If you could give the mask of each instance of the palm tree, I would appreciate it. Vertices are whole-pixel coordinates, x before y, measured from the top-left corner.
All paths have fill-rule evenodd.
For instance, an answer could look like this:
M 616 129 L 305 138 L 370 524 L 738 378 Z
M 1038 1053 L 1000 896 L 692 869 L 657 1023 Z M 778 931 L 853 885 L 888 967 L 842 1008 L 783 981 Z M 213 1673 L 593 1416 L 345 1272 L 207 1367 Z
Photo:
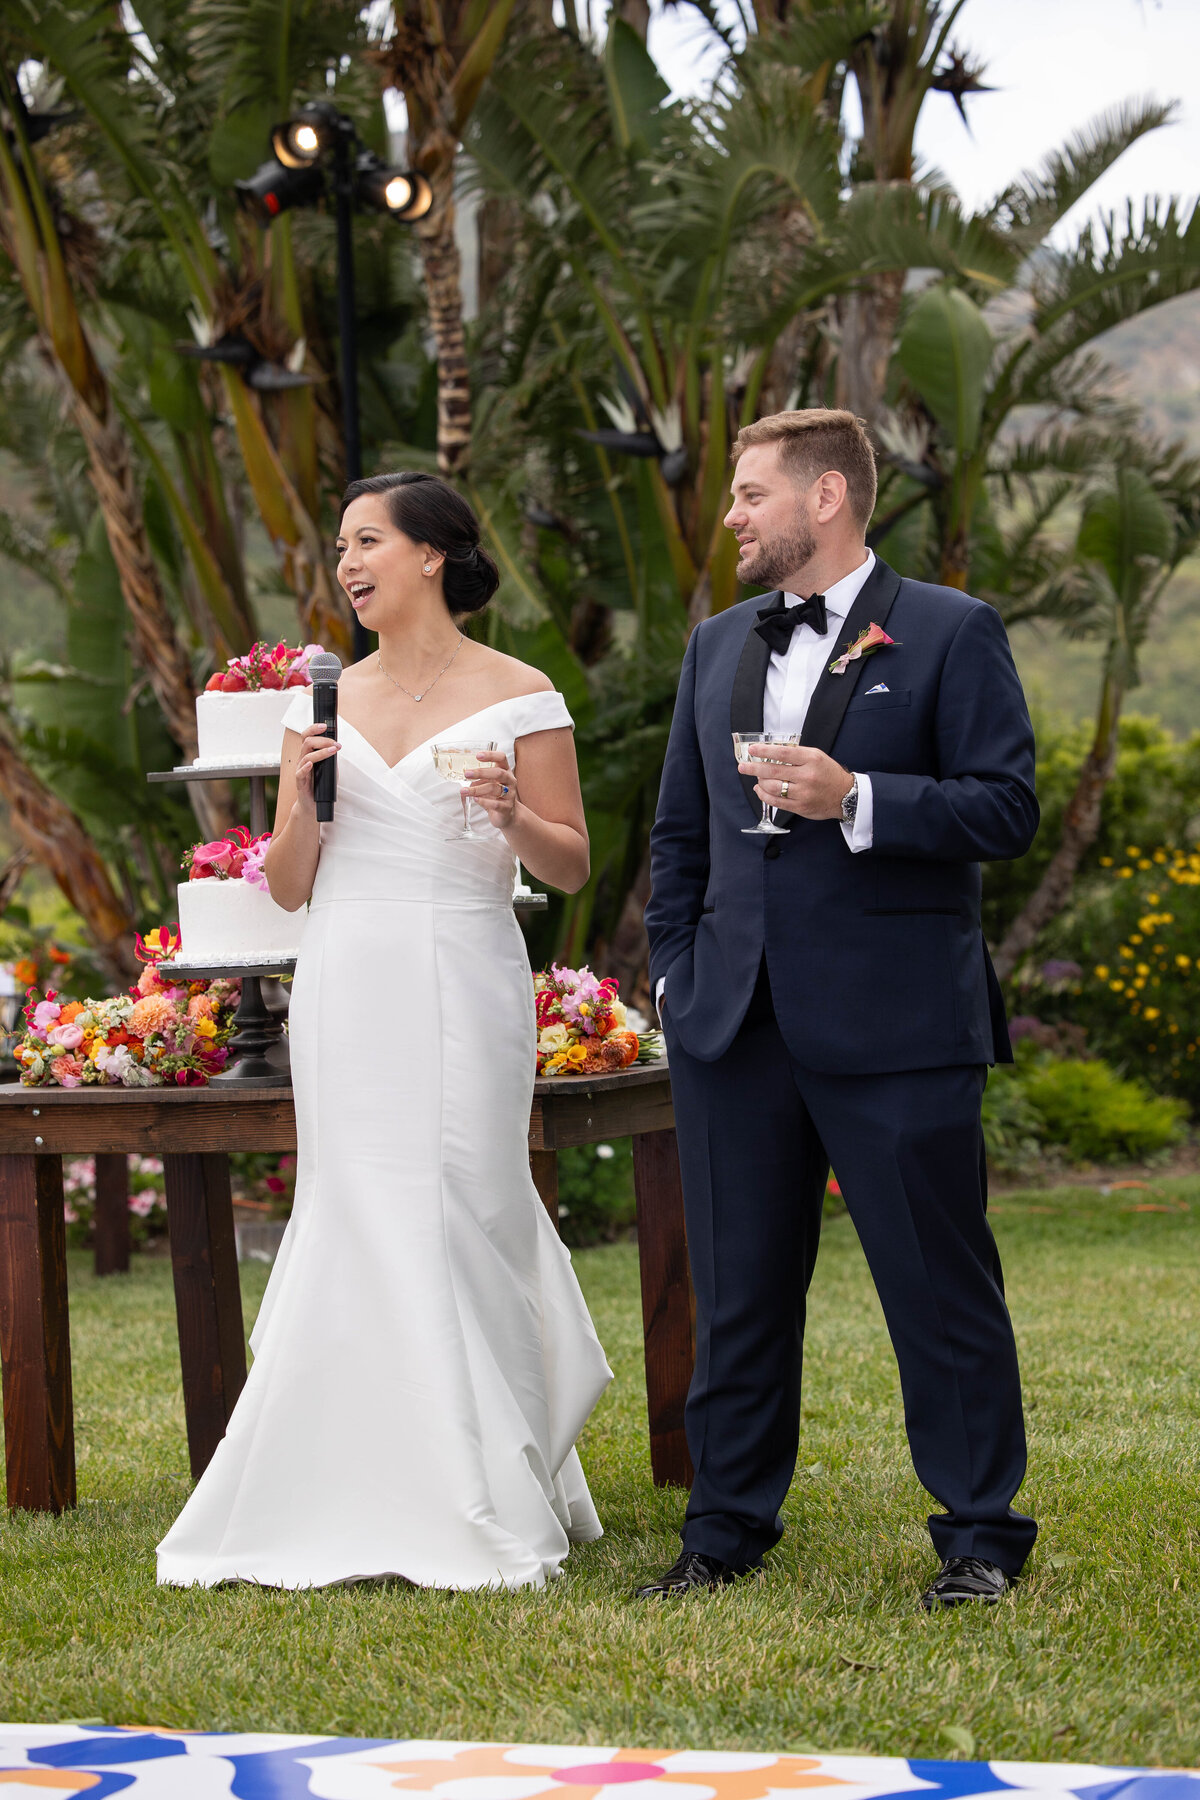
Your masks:
M 376 55 L 394 86 L 404 95 L 408 115 L 407 162 L 429 178 L 434 203 L 415 227 L 424 269 L 429 326 L 436 346 L 438 377 L 437 465 L 447 477 L 466 473 L 471 449 L 471 393 L 463 318 L 461 260 L 455 235 L 455 174 L 459 145 L 514 13 L 515 0 L 400 0 L 394 9 L 394 31 Z
M 1104 635 L 1106 643 L 1093 737 L 1065 814 L 1060 839 L 1039 884 L 1008 929 L 994 959 L 1002 979 L 1012 974 L 1045 928 L 1066 905 L 1083 858 L 1099 832 L 1103 794 L 1114 772 L 1124 698 L 1140 681 L 1139 654 L 1174 574 L 1200 543 L 1200 461 L 1174 449 L 1155 453 L 1136 440 L 1120 445 L 1109 480 L 1089 494 L 1078 529 L 1073 561 L 1060 578 L 1062 604 L 1076 615 L 1078 631 Z M 1046 611 L 1055 611 L 1053 594 L 1046 596 Z

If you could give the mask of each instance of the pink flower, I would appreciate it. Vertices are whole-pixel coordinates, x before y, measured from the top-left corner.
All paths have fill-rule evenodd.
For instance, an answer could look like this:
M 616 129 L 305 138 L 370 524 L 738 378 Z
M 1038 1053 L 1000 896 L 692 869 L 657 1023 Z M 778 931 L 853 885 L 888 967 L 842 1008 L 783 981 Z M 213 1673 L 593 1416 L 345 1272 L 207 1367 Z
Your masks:
M 153 1189 L 149 1189 L 130 1194 L 128 1204 L 129 1210 L 142 1218 L 147 1218 L 154 1209 L 157 1202 L 157 1195 Z
M 79 1047 L 84 1039 L 84 1034 L 81 1028 L 72 1022 L 66 1025 L 57 1025 L 50 1030 L 47 1036 L 47 1042 L 56 1045 L 61 1045 L 64 1049 L 73 1050 Z
M 80 1086 L 85 1064 L 80 1059 L 67 1054 L 51 1059 L 50 1070 L 55 1081 L 64 1088 L 74 1088 Z
M 849 664 L 886 646 L 893 646 L 896 642 L 877 623 L 871 623 L 846 650 L 829 665 L 829 673 L 839 675 L 844 674 Z
M 38 1034 L 44 1034 L 55 1024 L 58 1019 L 62 1009 L 59 1003 L 49 1000 L 41 1000 L 34 1009 L 33 1020 L 33 1025 Z
M 227 875 L 234 853 L 234 847 L 225 839 L 196 845 L 192 854 L 191 879 L 202 879 L 210 875 Z
M 271 833 L 266 833 L 255 839 L 245 851 L 242 878 L 249 886 L 265 891 L 269 891 L 269 885 L 264 870 L 265 856 L 271 842 Z

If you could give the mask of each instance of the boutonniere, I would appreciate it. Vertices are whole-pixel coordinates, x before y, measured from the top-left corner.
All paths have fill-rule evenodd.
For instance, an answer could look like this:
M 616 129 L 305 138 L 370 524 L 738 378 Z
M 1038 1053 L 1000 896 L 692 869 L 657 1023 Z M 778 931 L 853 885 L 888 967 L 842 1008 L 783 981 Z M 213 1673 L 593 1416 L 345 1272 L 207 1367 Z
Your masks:
M 829 673 L 833 675 L 843 675 L 851 662 L 872 654 L 879 649 L 897 643 L 877 624 L 871 623 L 854 641 L 846 650 L 829 665 Z

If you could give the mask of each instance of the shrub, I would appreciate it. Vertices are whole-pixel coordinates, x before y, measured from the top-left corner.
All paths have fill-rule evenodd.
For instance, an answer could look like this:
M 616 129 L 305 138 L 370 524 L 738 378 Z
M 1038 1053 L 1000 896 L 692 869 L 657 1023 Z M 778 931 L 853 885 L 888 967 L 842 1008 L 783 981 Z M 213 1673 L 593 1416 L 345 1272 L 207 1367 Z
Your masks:
M 1016 989 L 1014 1012 L 1035 1013 L 1040 1021 L 1070 1021 L 1085 1031 L 1090 1048 L 1146 1080 L 1159 1091 L 1181 1097 L 1200 1113 L 1200 975 L 1200 850 L 1148 849 L 1129 842 L 1121 857 L 1107 857 L 1071 912 L 1047 937 L 1054 958 Z M 1064 977 L 1068 957 L 1076 968 Z
M 1042 1156 L 1043 1148 L 1041 1118 L 1030 1102 L 1021 1080 L 1021 1071 L 1016 1065 L 1001 1065 L 990 1071 L 982 1102 L 982 1120 L 989 1169 L 996 1174 L 1014 1176 L 1030 1171 Z
M 572 1147 L 558 1152 L 560 1228 L 564 1241 L 575 1249 L 617 1239 L 635 1223 L 636 1213 L 633 1185 L 632 1140 L 626 1137 L 607 1144 Z
M 1124 1079 L 1104 1062 L 1040 1058 L 1030 1066 L 1019 1068 L 1019 1086 L 1039 1123 L 1042 1142 L 1062 1148 L 1073 1162 L 1142 1159 L 1166 1149 L 1184 1134 L 1185 1104 L 1153 1093 L 1143 1081 Z
M 1200 821 L 1200 731 L 1180 742 L 1156 721 L 1130 714 L 1121 721 L 1116 769 L 1103 797 L 1099 836 L 1085 858 L 1080 876 L 1085 882 L 1097 872 L 1122 860 L 1126 844 L 1182 843 L 1192 838 Z M 1094 731 L 1092 723 L 1037 720 L 1037 792 L 1043 815 L 1039 833 L 1029 853 L 1018 861 L 989 864 L 984 872 L 984 930 L 994 945 L 1038 883 L 1061 837 L 1062 819 Z

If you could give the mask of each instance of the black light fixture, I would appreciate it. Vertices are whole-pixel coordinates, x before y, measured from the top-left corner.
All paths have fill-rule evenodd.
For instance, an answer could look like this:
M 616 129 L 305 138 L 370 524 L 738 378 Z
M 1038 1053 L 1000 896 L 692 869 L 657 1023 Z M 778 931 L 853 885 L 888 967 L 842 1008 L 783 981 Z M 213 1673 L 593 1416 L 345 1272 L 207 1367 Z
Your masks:
M 353 120 L 327 101 L 317 101 L 273 128 L 270 139 L 273 156 L 250 177 L 235 184 L 239 202 L 265 230 L 278 215 L 292 208 L 315 205 L 332 189 L 337 230 L 337 279 L 338 325 L 346 474 L 349 482 L 360 478 L 362 471 L 358 393 L 352 223 L 355 205 L 369 206 L 408 224 L 423 217 L 433 205 L 433 191 L 425 175 L 387 166 L 379 157 L 360 144 Z M 355 657 L 363 657 L 369 649 L 368 633 L 355 617 L 353 630 Z

